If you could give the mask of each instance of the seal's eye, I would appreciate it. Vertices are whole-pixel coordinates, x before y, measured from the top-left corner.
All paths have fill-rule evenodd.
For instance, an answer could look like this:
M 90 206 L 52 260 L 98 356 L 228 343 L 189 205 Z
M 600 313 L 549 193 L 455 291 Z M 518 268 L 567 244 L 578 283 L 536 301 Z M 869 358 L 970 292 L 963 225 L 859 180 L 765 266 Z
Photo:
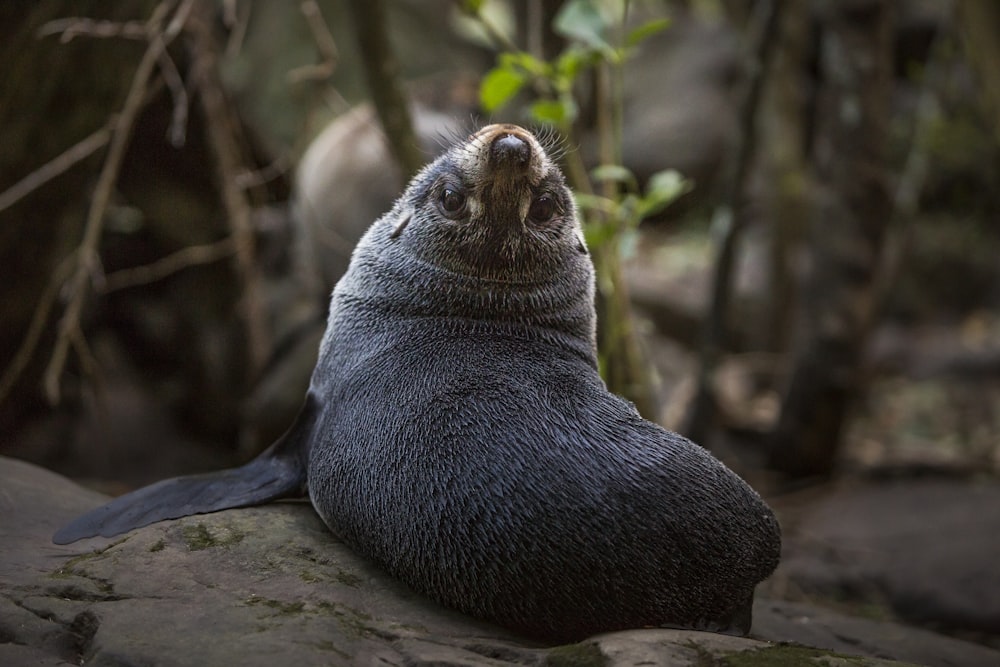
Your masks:
M 528 217 L 532 222 L 539 223 L 543 223 L 552 219 L 556 212 L 556 204 L 554 199 L 549 195 L 541 195 L 532 201 L 528 211 Z
M 441 191 L 438 203 L 439 208 L 444 215 L 449 218 L 457 218 L 463 213 L 466 207 L 466 195 L 460 190 L 453 188 L 446 188 Z

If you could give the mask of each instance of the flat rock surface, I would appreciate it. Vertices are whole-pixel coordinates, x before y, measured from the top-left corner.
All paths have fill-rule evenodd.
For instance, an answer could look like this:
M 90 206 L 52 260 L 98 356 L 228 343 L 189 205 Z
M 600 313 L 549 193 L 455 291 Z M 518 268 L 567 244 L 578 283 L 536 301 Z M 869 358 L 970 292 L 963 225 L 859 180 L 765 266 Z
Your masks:
M 924 479 L 899 479 L 874 482 L 839 484 L 814 493 L 815 497 L 796 500 L 783 510 L 779 502 L 784 532 L 783 558 L 778 578 L 809 594 L 888 607 L 895 619 L 1000 643 L 1000 485 L 994 480 Z
M 699 632 L 648 629 L 607 634 L 570 646 L 544 646 L 527 642 L 500 629 L 437 606 L 399 584 L 356 555 L 329 533 L 307 503 L 283 503 L 164 522 L 115 539 L 93 539 L 66 546 L 51 545 L 50 534 L 67 520 L 106 499 L 46 470 L 11 459 L 0 460 L 0 665 L 275 665 L 379 664 L 384 665 L 706 665 L 795 664 L 891 665 L 896 658 L 927 665 L 998 665 L 1000 655 L 990 649 L 899 625 L 845 617 L 804 605 L 762 599 L 756 607 L 755 638 L 738 638 Z M 831 651 L 863 658 L 841 657 L 830 663 Z

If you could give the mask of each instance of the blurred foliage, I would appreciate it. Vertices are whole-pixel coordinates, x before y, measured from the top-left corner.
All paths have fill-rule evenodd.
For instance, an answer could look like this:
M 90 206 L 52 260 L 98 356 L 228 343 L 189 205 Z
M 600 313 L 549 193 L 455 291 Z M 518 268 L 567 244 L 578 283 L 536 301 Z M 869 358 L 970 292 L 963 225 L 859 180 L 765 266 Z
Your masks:
M 497 63 L 481 80 L 480 102 L 485 112 L 492 112 L 514 101 L 521 92 L 529 91 L 528 116 L 532 122 L 555 129 L 569 144 L 576 144 L 576 125 L 580 112 L 581 79 L 589 76 L 598 82 L 595 88 L 601 163 L 588 174 L 578 151 L 566 155 L 568 178 L 582 214 L 585 237 L 595 258 L 598 290 L 604 302 L 598 317 L 600 369 L 611 390 L 630 398 L 644 414 L 653 418 L 655 410 L 649 386 L 648 370 L 642 361 L 621 267 L 622 258 L 634 246 L 639 222 L 662 211 L 691 187 L 675 170 L 665 170 L 652 175 L 643 191 L 634 173 L 622 164 L 623 70 L 640 43 L 668 28 L 670 21 L 662 16 L 628 29 L 629 0 L 568 0 L 553 18 L 552 30 L 566 40 L 566 47 L 550 62 L 511 45 L 498 56 Z M 486 21 L 480 2 L 464 3 L 465 10 L 482 22 Z

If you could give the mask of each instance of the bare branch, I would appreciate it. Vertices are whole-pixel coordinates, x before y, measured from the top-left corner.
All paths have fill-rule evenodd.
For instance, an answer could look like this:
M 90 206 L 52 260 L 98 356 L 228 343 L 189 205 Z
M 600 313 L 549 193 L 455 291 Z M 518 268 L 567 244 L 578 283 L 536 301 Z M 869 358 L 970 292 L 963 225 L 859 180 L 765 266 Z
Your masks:
M 277 178 L 288 172 L 291 167 L 291 159 L 286 155 L 281 155 L 263 168 L 251 171 L 245 170 L 236 176 L 236 184 L 240 189 L 245 191 L 260 186 Z
M 66 171 L 74 165 L 88 157 L 108 143 L 117 118 L 112 117 L 105 125 L 58 156 L 43 165 L 22 179 L 0 194 L 0 211 L 5 210 L 33 191 Z
M 134 125 L 146 99 L 147 86 L 161 54 L 166 47 L 166 40 L 155 38 L 173 2 L 160 2 L 148 22 L 146 34 L 154 36 L 138 65 L 121 111 L 112 131 L 108 153 L 98 179 L 88 212 L 82 241 L 76 251 L 76 266 L 68 284 L 68 305 L 60 321 L 52 357 L 44 375 L 44 385 L 47 398 L 52 404 L 59 401 L 60 377 L 65 365 L 74 333 L 79 326 L 80 317 L 87 292 L 87 284 L 98 262 L 97 249 L 104 218 Z
M 292 84 L 310 80 L 320 81 L 328 79 L 333 73 L 339 60 L 339 54 L 333 37 L 324 21 L 319 7 L 315 0 L 304 0 L 300 5 L 300 9 L 309 27 L 321 59 L 320 63 L 296 68 L 288 72 L 287 77 Z
M 237 269 L 243 288 L 242 307 L 250 359 L 250 376 L 254 377 L 263 366 L 270 352 L 270 339 L 260 293 L 260 282 L 255 260 L 255 241 L 250 204 L 245 193 L 238 185 L 239 175 L 244 172 L 243 157 L 237 136 L 237 122 L 226 98 L 219 72 L 219 54 L 211 33 L 212 5 L 200 4 L 187 27 L 190 34 L 195 76 L 208 140 L 214 155 L 218 181 L 234 244 Z
M 64 44 L 79 36 L 84 36 L 94 38 L 111 38 L 120 37 L 128 39 L 143 40 L 148 39 L 148 24 L 136 21 L 126 22 L 115 22 L 77 17 L 69 17 L 51 21 L 43 25 L 38 32 L 38 37 L 41 38 L 56 34 L 60 35 L 60 42 Z
M 165 50 L 160 54 L 159 64 L 163 79 L 171 93 L 173 101 L 173 110 L 170 125 L 168 129 L 168 137 L 171 144 L 174 148 L 180 148 L 185 144 L 186 136 L 186 128 L 189 109 L 189 97 L 183 80 L 173 60 Z
M 248 2 L 238 5 L 235 0 L 225 0 L 224 4 L 223 23 L 230 30 L 225 50 L 226 57 L 236 57 L 240 52 L 244 42 L 252 9 L 252 2 Z M 243 10 L 239 11 L 242 5 Z
M 230 236 L 214 243 L 188 247 L 170 254 L 150 264 L 116 271 L 105 276 L 101 292 L 107 293 L 158 281 L 191 266 L 202 265 L 215 262 L 232 255 L 236 247 L 234 241 Z
M 69 256 L 63 261 L 53 274 L 37 305 L 27 331 L 17 352 L 0 379 L 0 404 L 4 401 L 16 384 L 27 367 L 37 348 L 46 324 L 58 297 L 61 288 L 71 273 L 73 266 L 73 257 Z

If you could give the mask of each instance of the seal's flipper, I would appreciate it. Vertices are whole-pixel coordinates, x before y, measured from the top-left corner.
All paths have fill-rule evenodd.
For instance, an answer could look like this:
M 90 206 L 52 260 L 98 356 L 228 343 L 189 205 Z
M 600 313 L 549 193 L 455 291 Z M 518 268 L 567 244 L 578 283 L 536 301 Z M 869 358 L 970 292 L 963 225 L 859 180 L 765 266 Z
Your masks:
M 311 433 L 318 410 L 315 399 L 310 394 L 294 423 L 279 440 L 253 460 L 241 467 L 210 473 L 167 479 L 124 495 L 79 517 L 55 533 L 52 540 L 55 544 L 66 544 L 85 538 L 98 536 L 109 537 L 163 520 L 265 503 L 276 499 L 301 496 L 306 493 L 308 453 Z

